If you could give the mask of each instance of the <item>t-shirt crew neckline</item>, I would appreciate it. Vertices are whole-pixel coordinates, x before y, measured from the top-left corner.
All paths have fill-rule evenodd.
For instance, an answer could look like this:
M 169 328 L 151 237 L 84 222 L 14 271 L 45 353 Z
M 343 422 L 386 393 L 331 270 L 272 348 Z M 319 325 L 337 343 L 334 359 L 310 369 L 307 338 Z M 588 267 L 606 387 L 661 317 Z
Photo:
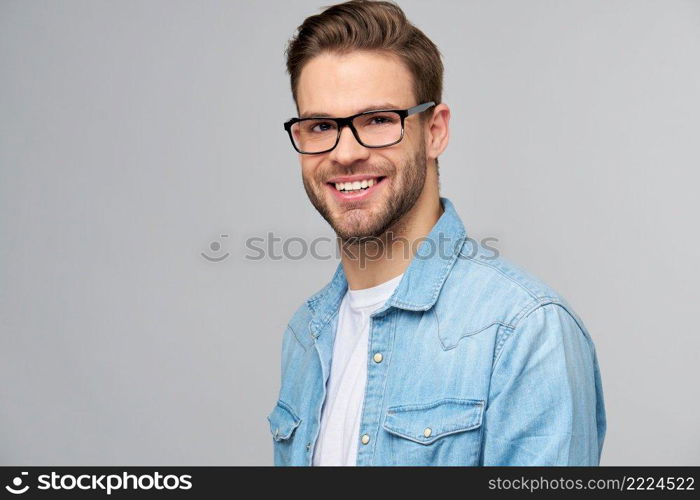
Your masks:
M 355 309 L 367 307 L 382 303 L 388 299 L 391 295 L 403 276 L 403 272 L 402 274 L 380 284 L 369 288 L 353 290 L 348 288 L 347 293 L 347 298 L 350 306 Z

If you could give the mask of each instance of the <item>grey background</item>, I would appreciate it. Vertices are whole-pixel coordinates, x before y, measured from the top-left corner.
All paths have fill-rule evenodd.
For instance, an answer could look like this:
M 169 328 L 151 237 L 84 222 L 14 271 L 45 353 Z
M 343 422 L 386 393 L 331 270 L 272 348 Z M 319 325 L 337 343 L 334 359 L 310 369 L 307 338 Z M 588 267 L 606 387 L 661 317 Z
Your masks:
M 312 207 L 303 189 L 298 161 L 280 124 L 295 113 L 283 60 L 284 45 L 302 19 L 330 2 L 156 1 L 1 1 L 0 6 L 0 438 L 1 465 L 213 465 L 272 464 L 272 443 L 266 418 L 278 395 L 282 329 L 298 305 L 329 279 L 337 259 L 248 260 L 244 241 L 250 237 L 333 237 L 330 229 Z M 446 65 L 444 101 L 452 108 L 451 142 L 441 160 L 442 194 L 453 199 L 472 238 L 497 237 L 500 252 L 559 290 L 581 315 L 593 337 L 601 366 L 609 422 L 602 465 L 684 465 L 700 463 L 698 330 L 696 323 L 698 300 L 697 170 L 700 163 L 700 2 L 694 1 L 399 1 L 408 16 L 438 44 Z M 217 263 L 206 260 L 201 253 L 230 256 Z

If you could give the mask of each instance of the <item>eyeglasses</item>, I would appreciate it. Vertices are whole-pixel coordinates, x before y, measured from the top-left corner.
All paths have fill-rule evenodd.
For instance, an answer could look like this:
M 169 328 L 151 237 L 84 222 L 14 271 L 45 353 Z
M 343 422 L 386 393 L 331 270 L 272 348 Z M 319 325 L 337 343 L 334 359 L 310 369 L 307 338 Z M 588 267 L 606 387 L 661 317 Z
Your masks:
M 293 118 L 284 123 L 284 128 L 288 133 L 295 150 L 301 154 L 317 154 L 329 152 L 335 148 L 339 141 L 341 132 L 344 126 L 349 126 L 356 140 L 363 146 L 369 148 L 380 148 L 394 145 L 402 140 L 404 133 L 404 121 L 407 116 L 423 112 L 436 104 L 431 101 L 406 109 L 388 109 L 367 111 L 343 118 L 314 117 L 302 118 Z

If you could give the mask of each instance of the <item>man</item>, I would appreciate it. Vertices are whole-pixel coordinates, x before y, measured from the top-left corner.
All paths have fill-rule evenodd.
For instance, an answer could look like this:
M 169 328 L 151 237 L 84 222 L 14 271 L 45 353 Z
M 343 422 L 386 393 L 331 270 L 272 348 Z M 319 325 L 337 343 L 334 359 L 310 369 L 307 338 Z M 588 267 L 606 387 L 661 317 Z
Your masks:
M 268 416 L 277 465 L 598 465 L 607 426 L 600 373 L 594 345 L 580 318 L 555 290 L 469 239 L 452 202 L 439 194 L 438 158 L 448 144 L 450 109 L 441 100 L 443 67 L 437 47 L 406 19 L 400 8 L 389 2 L 353 1 L 339 4 L 305 20 L 287 48 L 287 65 L 298 116 L 284 124 L 294 149 L 299 153 L 304 187 L 312 203 L 338 235 L 342 258 L 331 281 L 299 307 L 285 330 L 282 343 L 281 386 L 277 400 Z

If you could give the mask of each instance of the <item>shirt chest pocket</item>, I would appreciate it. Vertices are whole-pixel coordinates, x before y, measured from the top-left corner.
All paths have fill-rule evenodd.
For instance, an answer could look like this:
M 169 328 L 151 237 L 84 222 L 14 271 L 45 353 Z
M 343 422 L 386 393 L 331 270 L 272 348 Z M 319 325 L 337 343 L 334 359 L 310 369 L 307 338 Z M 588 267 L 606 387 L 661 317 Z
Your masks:
M 392 465 L 477 465 L 479 458 L 481 439 L 480 429 L 482 424 L 485 400 L 475 399 L 445 398 L 423 404 L 410 404 L 388 406 L 382 425 L 385 432 L 383 450 L 379 450 L 381 460 Z
M 276 465 L 284 465 L 290 463 L 292 456 L 292 451 L 293 439 L 295 431 L 301 422 L 301 419 L 297 416 L 297 412 L 287 403 L 281 399 L 276 402 L 275 406 L 267 417 L 270 426 L 270 430 L 273 439 L 274 455 L 274 461 Z

